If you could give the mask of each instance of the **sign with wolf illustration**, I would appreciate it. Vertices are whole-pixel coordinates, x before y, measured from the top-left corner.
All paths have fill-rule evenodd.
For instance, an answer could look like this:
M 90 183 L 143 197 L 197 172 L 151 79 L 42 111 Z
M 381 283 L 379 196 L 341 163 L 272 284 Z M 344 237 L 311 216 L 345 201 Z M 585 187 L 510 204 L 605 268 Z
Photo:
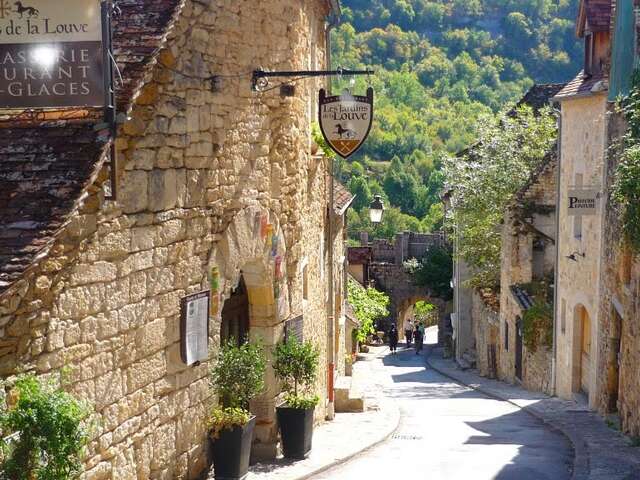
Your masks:
M 324 89 L 320 90 L 319 101 L 319 122 L 322 133 L 329 146 L 341 157 L 347 158 L 354 154 L 362 145 L 368 136 L 372 125 L 374 96 L 373 89 L 369 86 L 366 96 L 354 95 L 346 91 L 338 96 L 327 96 Z
M 0 109 L 76 107 L 102 107 L 105 103 L 104 57 L 101 0 L 0 0 Z

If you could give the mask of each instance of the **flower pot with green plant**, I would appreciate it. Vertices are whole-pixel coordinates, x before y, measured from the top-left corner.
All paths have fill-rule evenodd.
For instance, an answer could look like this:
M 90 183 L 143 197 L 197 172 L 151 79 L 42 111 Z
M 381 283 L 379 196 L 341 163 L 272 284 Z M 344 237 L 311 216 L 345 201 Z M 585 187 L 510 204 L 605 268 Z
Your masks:
M 285 341 L 278 344 L 273 353 L 273 366 L 276 377 L 281 381 L 285 396 L 284 404 L 277 408 L 277 415 L 282 441 L 283 453 L 285 457 L 297 459 L 305 458 L 311 449 L 312 445 L 314 410 L 319 401 L 319 397 L 311 392 L 317 375 L 319 351 L 312 342 L 300 342 L 294 337 L 290 337 Z
M 249 412 L 249 401 L 264 390 L 264 377 L 266 362 L 262 345 L 249 343 L 238 346 L 236 341 L 232 339 L 222 346 L 215 364 L 212 368 L 210 377 L 212 386 L 219 399 L 219 405 L 214 407 L 209 416 L 210 439 L 212 443 L 215 480 L 237 480 L 245 478 L 248 472 L 252 441 L 256 418 Z

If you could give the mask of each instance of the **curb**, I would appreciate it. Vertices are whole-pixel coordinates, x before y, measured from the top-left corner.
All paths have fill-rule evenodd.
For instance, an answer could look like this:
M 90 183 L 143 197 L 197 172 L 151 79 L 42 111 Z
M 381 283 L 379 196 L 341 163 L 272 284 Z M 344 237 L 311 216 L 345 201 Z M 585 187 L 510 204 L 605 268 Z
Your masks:
M 543 414 L 528 406 L 522 406 L 511 400 L 482 387 L 465 383 L 462 379 L 440 369 L 434 366 L 429 360 L 434 348 L 428 348 L 425 363 L 433 370 L 445 377 L 461 385 L 483 394 L 493 399 L 506 402 L 512 405 L 539 420 L 548 428 L 560 434 L 566 438 L 571 445 L 573 452 L 574 460 L 571 475 L 571 480 L 586 480 L 589 476 L 590 471 L 588 450 L 582 439 L 575 438 L 573 434 L 557 425 L 551 423 Z
M 362 448 L 343 457 L 337 459 L 325 465 L 303 475 L 290 479 L 293 480 L 306 480 L 314 476 L 327 471 L 337 466 L 345 463 L 357 456 L 372 449 L 389 440 L 392 436 L 398 430 L 400 422 L 400 412 L 399 408 L 394 402 L 390 402 L 393 406 L 393 413 L 395 417 L 391 427 L 387 429 L 381 437 L 368 445 L 363 446 Z M 380 409 L 378 413 L 383 414 L 386 409 Z

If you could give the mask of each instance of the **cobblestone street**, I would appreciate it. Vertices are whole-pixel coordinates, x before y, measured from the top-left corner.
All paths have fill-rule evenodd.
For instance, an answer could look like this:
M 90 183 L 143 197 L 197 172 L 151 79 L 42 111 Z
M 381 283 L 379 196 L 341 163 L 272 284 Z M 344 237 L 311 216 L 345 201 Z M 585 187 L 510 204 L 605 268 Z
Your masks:
M 401 409 L 400 427 L 389 440 L 346 463 L 311 478 L 316 480 L 368 478 L 373 480 L 403 477 L 434 480 L 472 479 L 476 480 L 545 479 L 561 480 L 570 478 L 573 456 L 570 444 L 564 436 L 548 428 L 539 420 L 508 402 L 496 400 L 474 390 L 457 384 L 426 366 L 424 355 L 418 356 L 411 350 L 401 349 L 397 356 L 385 355 L 374 364 L 373 373 L 382 379 L 386 396 L 397 401 Z

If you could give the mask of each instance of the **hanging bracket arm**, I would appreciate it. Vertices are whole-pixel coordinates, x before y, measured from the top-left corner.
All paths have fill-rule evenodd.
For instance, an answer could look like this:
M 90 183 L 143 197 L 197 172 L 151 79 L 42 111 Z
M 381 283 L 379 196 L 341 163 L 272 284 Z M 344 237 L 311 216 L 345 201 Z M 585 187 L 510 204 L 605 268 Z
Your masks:
M 312 70 L 290 71 L 267 71 L 260 69 L 254 70 L 252 78 L 252 90 L 256 91 L 260 91 L 268 85 L 270 78 L 305 78 L 331 76 L 356 76 L 367 75 L 369 76 L 375 74 L 375 71 L 370 69 L 362 70 L 349 70 L 340 68 L 336 70 L 322 70 L 316 71 Z

